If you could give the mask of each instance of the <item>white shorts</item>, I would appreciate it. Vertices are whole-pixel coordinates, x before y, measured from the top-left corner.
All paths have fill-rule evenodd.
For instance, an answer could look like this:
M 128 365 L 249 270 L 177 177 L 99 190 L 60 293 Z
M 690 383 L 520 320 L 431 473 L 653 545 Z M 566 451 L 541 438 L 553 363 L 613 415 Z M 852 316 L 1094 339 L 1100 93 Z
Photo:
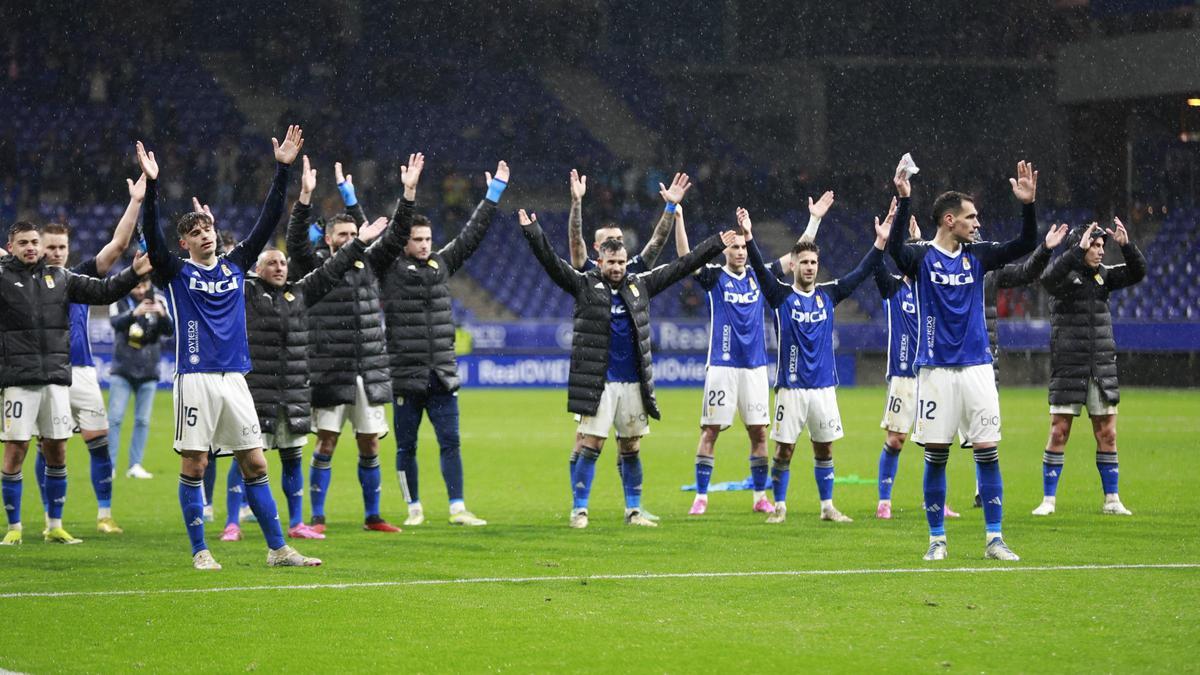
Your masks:
M 186 373 L 176 375 L 173 387 L 175 419 L 175 436 L 174 447 L 176 451 L 206 451 L 218 449 L 223 452 L 237 452 L 261 447 L 261 432 L 253 400 L 243 374 L 236 372 L 220 373 Z
M 917 378 L 911 377 L 894 376 L 889 380 L 887 401 L 880 427 L 895 433 L 909 434 L 912 430 L 915 421 L 917 400 Z
M 771 439 L 786 444 L 795 444 L 803 431 L 807 426 L 812 442 L 825 443 L 836 441 L 844 436 L 841 419 L 834 386 L 815 389 L 801 389 L 781 388 L 776 391 L 775 423 L 771 435 Z
M 1113 405 L 1102 399 L 1098 384 L 1094 378 L 1089 378 L 1085 404 L 1050 405 L 1050 415 L 1064 415 L 1079 416 L 1085 405 L 1090 417 L 1113 415 L 1117 414 L 1117 406 Z
M 649 434 L 650 428 L 641 395 L 640 383 L 635 382 L 611 382 L 606 384 L 597 409 L 596 416 L 581 416 L 577 433 L 603 438 L 607 438 L 611 429 L 615 427 L 616 437 L 621 438 L 643 437 Z
M 3 414 L 3 421 L 0 427 L 0 441 L 29 442 L 35 435 L 42 439 L 61 440 L 70 438 L 73 428 L 70 405 L 70 394 L 66 385 L 35 385 L 26 387 L 11 386 L 0 390 L 0 408 Z
M 913 440 L 918 443 L 951 444 L 961 431 L 963 436 L 973 444 L 1000 442 L 1000 406 L 991 363 L 965 367 L 924 367 L 919 371 L 917 379 L 917 418 Z
M 701 419 L 701 426 L 717 425 L 723 430 L 731 427 L 736 410 L 746 426 L 765 425 L 769 423 L 769 385 L 766 365 L 754 369 L 717 366 L 710 366 L 706 371 Z
M 313 425 L 316 430 L 339 433 L 347 422 L 351 424 L 353 432 L 357 434 L 375 434 L 382 438 L 387 435 L 388 429 L 383 405 L 371 405 L 367 397 L 362 377 L 358 376 L 356 380 L 355 403 L 313 409 Z
M 104 431 L 108 429 L 107 414 L 95 367 L 87 366 L 72 366 L 72 384 L 69 389 L 70 406 L 75 425 L 82 431 Z
M 303 447 L 308 439 L 308 433 L 294 434 L 289 428 L 286 412 L 282 405 L 275 423 L 275 434 L 262 432 L 262 448 L 267 449 L 286 449 Z

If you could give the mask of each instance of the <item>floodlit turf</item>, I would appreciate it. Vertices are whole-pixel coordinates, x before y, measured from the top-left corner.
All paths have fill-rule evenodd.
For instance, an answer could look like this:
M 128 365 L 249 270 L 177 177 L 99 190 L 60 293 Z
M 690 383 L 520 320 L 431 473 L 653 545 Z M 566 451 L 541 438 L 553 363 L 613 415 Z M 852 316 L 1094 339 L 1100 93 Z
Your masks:
M 326 559 L 320 569 L 268 569 L 257 525 L 245 524 L 246 541 L 220 543 L 225 461 L 217 483 L 218 522 L 208 526 L 210 548 L 226 569 L 212 574 L 193 571 L 177 501 L 169 394 L 160 395 L 146 466 L 157 475 L 148 482 L 117 478 L 114 504 L 126 535 L 100 536 L 93 531 L 94 504 L 82 442 L 72 440 L 66 526 L 86 543 L 56 547 L 40 542 L 40 511 L 29 459 L 25 492 L 26 542 L 20 548 L 0 548 L 0 593 L 140 591 L 134 594 L 0 597 L 0 669 L 35 672 L 84 671 L 558 671 L 717 672 L 734 670 L 1167 672 L 1195 670 L 1194 648 L 1200 641 L 1200 568 L 1069 570 L 1043 568 L 1103 564 L 1200 563 L 1196 458 L 1200 449 L 1200 391 L 1125 390 L 1120 419 L 1122 495 L 1134 518 L 1103 517 L 1089 424 L 1083 419 L 1069 447 L 1056 516 L 1041 520 L 1028 514 L 1041 497 L 1040 465 L 1047 424 L 1045 390 L 1003 389 L 1006 538 L 1024 560 L 1013 565 L 984 561 L 981 512 L 971 507 L 973 468 L 968 451 L 952 451 L 949 503 L 965 516 L 947 524 L 951 558 L 939 565 L 921 562 L 927 539 L 920 494 L 921 452 L 910 445 L 902 456 L 892 522 L 874 520 L 875 487 L 839 483 L 834 499 L 856 522 L 842 526 L 819 522 L 810 464 L 796 453 L 788 523 L 769 527 L 751 508 L 747 492 L 713 494 L 706 517 L 685 516 L 693 495 L 678 488 L 692 482 L 699 391 L 665 389 L 658 394 L 666 417 L 644 442 L 645 505 L 664 519 L 657 530 L 624 527 L 614 447 L 600 459 L 589 530 L 568 530 L 567 455 L 573 430 L 562 391 L 466 391 L 461 395 L 468 505 L 492 524 L 481 529 L 456 529 L 445 523 L 445 496 L 431 430 L 421 433 L 422 495 L 430 522 L 397 535 L 363 532 L 352 444 L 344 441 L 335 459 L 329 540 L 297 544 L 303 552 Z M 835 445 L 837 475 L 873 478 L 883 436 L 877 425 L 884 398 L 882 388 L 848 388 L 838 392 L 847 435 Z M 715 481 L 747 476 L 745 432 L 734 428 L 719 439 Z M 850 575 L 698 576 L 585 579 L 589 576 L 813 570 L 873 571 Z M 399 523 L 405 511 L 392 471 L 394 443 L 384 441 L 384 515 Z M 487 578 L 572 577 L 563 579 L 434 584 L 403 582 Z M 371 583 L 388 586 L 266 590 L 269 586 Z M 1014 569 L 995 573 L 903 573 L 951 568 Z M 277 462 L 272 456 L 272 481 L 282 510 Z M 227 592 L 178 591 L 254 586 Z

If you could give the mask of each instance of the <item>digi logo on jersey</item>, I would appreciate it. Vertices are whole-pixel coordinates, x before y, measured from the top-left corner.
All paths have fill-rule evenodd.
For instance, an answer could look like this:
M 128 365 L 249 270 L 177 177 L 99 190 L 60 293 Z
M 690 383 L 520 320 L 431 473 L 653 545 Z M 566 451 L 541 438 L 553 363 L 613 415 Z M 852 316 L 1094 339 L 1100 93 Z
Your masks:
M 932 270 L 930 270 L 930 278 L 933 283 L 941 285 L 958 286 L 963 286 L 973 284 L 974 280 L 973 274 L 965 273 L 953 273 L 949 274 Z
M 611 305 L 611 315 L 622 315 L 627 314 L 627 307 L 623 304 L 615 304 Z
M 195 290 L 204 292 L 213 295 L 220 295 L 239 288 L 238 282 L 236 276 L 217 281 L 207 281 L 193 276 L 189 278 L 189 290 Z
M 758 302 L 760 295 L 760 291 L 756 289 L 751 291 L 740 293 L 727 290 L 723 292 L 723 298 L 725 302 L 735 304 L 753 304 Z
M 792 309 L 790 315 L 793 321 L 800 323 L 818 323 L 826 320 L 828 315 L 827 310 L 823 308 L 817 311 L 808 312 L 798 309 Z

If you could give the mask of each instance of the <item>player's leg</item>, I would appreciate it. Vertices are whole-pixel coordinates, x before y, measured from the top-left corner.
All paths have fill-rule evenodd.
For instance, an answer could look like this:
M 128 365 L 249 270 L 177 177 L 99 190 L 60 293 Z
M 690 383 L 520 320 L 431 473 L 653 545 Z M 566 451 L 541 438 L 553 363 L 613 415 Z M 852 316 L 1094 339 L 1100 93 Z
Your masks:
M 245 487 L 245 497 L 255 515 L 268 546 L 267 565 L 272 566 L 288 566 L 305 567 L 320 566 L 321 560 L 304 556 L 286 544 L 278 516 L 276 504 L 269 486 L 268 469 L 265 456 L 261 448 L 240 449 L 235 452 L 235 463 L 242 473 Z
M 774 512 L 774 506 L 767 500 L 766 491 L 769 480 L 769 460 L 767 442 L 770 403 L 767 370 L 764 366 L 754 369 L 735 369 L 737 384 L 735 395 L 735 402 L 740 416 L 746 426 L 750 449 L 749 458 L 752 492 L 753 511 L 770 514 Z
M 615 423 L 617 391 L 617 383 L 607 383 L 599 401 L 595 415 L 581 415 L 577 431 L 580 438 L 580 453 L 575 465 L 572 486 L 573 506 L 569 522 L 570 527 L 580 529 L 588 527 L 588 507 L 591 489 L 595 474 L 595 467 L 606 440 Z
M 923 500 L 929 531 L 929 547 L 924 557 L 925 560 L 941 560 L 947 558 L 947 544 L 944 524 L 947 487 L 946 468 L 950 453 L 949 449 L 958 432 L 961 403 L 951 369 L 927 367 L 919 371 L 917 381 L 916 423 L 913 435 L 914 442 L 924 445 Z
M 210 461 L 208 450 L 180 450 L 181 464 L 178 494 L 185 527 L 191 546 L 193 565 L 196 569 L 211 570 L 218 570 L 222 568 L 212 557 L 205 540 L 204 527 L 204 510 L 203 477 Z M 181 377 L 189 377 L 197 374 L 189 374 Z
M 773 497 L 774 501 L 774 512 L 769 515 L 765 522 L 773 524 L 785 522 L 787 510 L 786 502 L 790 479 L 790 465 L 796 444 L 777 441 L 775 454 L 771 471 Z
M 383 405 L 373 405 L 368 399 L 362 376 L 357 376 L 356 382 L 355 402 L 348 414 L 355 433 L 358 456 L 358 476 L 364 503 L 364 530 L 392 533 L 401 532 L 399 528 L 388 523 L 380 514 L 380 509 L 382 490 L 382 479 L 380 462 L 378 454 L 380 438 L 388 432 Z
M 71 413 L 69 387 L 62 385 L 45 385 L 41 388 L 41 404 L 38 411 L 38 432 L 45 461 L 45 488 L 47 504 L 47 527 L 44 537 L 47 542 L 73 544 L 81 542 L 63 528 L 62 515 L 67 497 L 66 443 L 72 432 L 73 422 Z
M 574 479 L 574 473 L 581 451 L 583 436 L 577 430 L 574 436 L 574 441 L 569 458 L 569 484 L 573 491 Z M 578 426 L 581 416 L 575 414 L 575 421 Z
M 1080 406 L 1052 406 L 1049 436 L 1043 458 L 1043 500 L 1031 513 L 1036 516 L 1045 516 L 1055 513 L 1057 489 L 1065 463 L 1065 449 L 1069 439 L 1073 421 L 1080 411 Z
M 108 443 L 108 421 L 103 398 L 94 367 L 72 367 L 72 383 L 69 389 L 70 408 L 76 426 L 79 430 L 89 454 L 91 484 L 98 503 L 97 530 L 102 533 L 121 533 L 122 530 L 112 518 L 113 466 Z
M 393 404 L 393 426 L 396 444 L 396 467 L 398 482 L 404 499 L 408 507 L 408 515 L 403 525 L 421 525 L 425 520 L 419 494 L 418 466 L 417 453 L 419 428 L 426 405 L 426 398 L 422 396 L 403 396 L 397 398 Z
M 149 436 L 150 422 L 157 390 L 157 381 L 149 380 L 138 385 L 134 392 L 135 403 L 134 408 L 134 422 L 129 449 L 129 467 L 126 473 L 127 477 L 139 479 L 149 479 L 154 476 L 143 467 L 143 459 Z
M 708 503 L 708 491 L 714 469 L 714 463 L 715 443 L 722 427 L 714 424 L 701 424 L 695 464 L 696 493 L 688 515 L 702 515 L 706 512 Z
M 222 568 L 213 558 L 206 543 L 204 529 L 206 507 L 210 508 L 212 498 L 206 498 L 204 487 L 207 474 L 212 473 L 215 481 L 215 462 L 210 460 L 210 448 L 219 441 L 215 434 L 224 403 L 223 388 L 221 384 L 222 374 L 206 373 L 176 374 L 173 386 L 174 428 L 174 448 L 180 456 L 179 500 L 184 523 L 191 547 L 194 569 L 213 570 Z M 254 409 L 252 399 L 248 406 L 252 415 Z
M 1093 415 L 1091 419 L 1097 446 L 1096 460 L 1104 495 L 1103 513 L 1109 515 L 1133 515 L 1121 502 L 1118 491 L 1119 471 L 1116 440 L 1117 436 L 1115 406 L 1113 414 Z
M 916 405 L 916 377 L 891 377 L 888 383 L 888 390 L 884 413 L 880 426 L 886 433 L 885 442 L 879 456 L 877 486 L 878 490 L 877 519 L 891 519 L 892 494 L 899 465 L 900 454 L 915 421 Z
M 120 444 L 120 436 L 124 417 L 128 404 L 133 392 L 133 388 L 130 382 L 120 375 L 110 373 L 108 407 L 107 405 L 108 441 L 111 464 L 115 467 L 118 459 Z
M 221 541 L 239 541 L 243 538 L 240 526 L 242 507 L 249 504 L 244 500 L 245 488 L 243 473 L 238 461 L 232 461 L 226 476 L 227 489 L 226 494 L 226 521 L 221 537 Z M 211 460 L 216 463 L 216 456 Z
M 21 509 L 23 493 L 23 478 L 22 467 L 29 448 L 29 444 L 36 429 L 37 412 L 41 402 L 41 396 L 27 387 L 8 387 L 0 390 L 0 412 L 3 416 L 0 426 L 0 438 L 4 443 L 3 465 L 0 474 L 0 493 L 9 526 L 2 541 L 3 546 L 22 544 L 22 532 Z
M 715 443 L 721 431 L 730 427 L 734 418 L 737 387 L 734 368 L 711 366 L 706 369 L 704 386 L 702 394 L 702 409 L 700 423 L 700 430 L 695 463 L 695 474 L 697 490 L 689 515 L 703 515 L 707 510 L 708 490 L 715 463 Z
M 640 458 L 640 439 L 649 434 L 650 429 L 642 398 L 640 383 L 618 383 L 613 385 L 617 394 L 615 403 L 614 426 L 618 443 L 622 485 L 625 499 L 625 524 L 641 526 L 655 526 L 657 522 L 646 517 L 642 505 L 643 481 L 643 468 Z
M 311 461 L 309 481 L 310 487 L 311 513 L 310 523 L 315 532 L 324 533 L 326 521 L 325 505 L 331 481 L 333 455 L 340 436 L 340 432 L 346 421 L 346 405 L 339 405 L 334 407 L 314 409 L 313 418 L 317 438 Z
M 1003 509 L 1003 487 L 999 459 L 999 443 L 1001 439 L 1001 421 L 998 395 L 992 367 L 985 365 L 962 368 L 957 374 L 958 385 L 962 402 L 962 416 L 960 422 L 967 430 L 967 436 L 972 442 L 985 523 L 985 557 L 1007 561 L 1016 561 L 1020 558 L 1004 543 L 1002 533 Z
M 771 470 L 772 486 L 775 512 L 768 516 L 766 523 L 781 523 L 786 521 L 786 500 L 790 479 L 790 465 L 796 443 L 803 428 L 805 409 L 805 402 L 800 391 L 795 389 L 781 388 L 776 391 L 774 422 L 770 437 L 776 444 L 776 451 Z
M 212 522 L 214 519 L 214 502 L 215 488 L 217 476 L 217 463 L 214 461 L 207 463 L 205 469 L 202 479 L 203 497 L 203 519 L 207 522 Z
M 843 437 L 844 433 L 834 387 L 803 390 L 808 398 L 807 425 L 812 443 L 814 460 L 814 473 L 820 504 L 820 520 L 844 523 L 853 521 L 842 513 L 833 505 L 834 477 L 833 442 Z
M 487 521 L 477 517 L 465 507 L 464 476 L 461 452 L 460 417 L 457 393 L 433 393 L 428 400 L 427 413 L 434 429 L 439 447 L 440 467 L 449 500 L 449 520 L 451 524 L 471 526 L 485 526 Z

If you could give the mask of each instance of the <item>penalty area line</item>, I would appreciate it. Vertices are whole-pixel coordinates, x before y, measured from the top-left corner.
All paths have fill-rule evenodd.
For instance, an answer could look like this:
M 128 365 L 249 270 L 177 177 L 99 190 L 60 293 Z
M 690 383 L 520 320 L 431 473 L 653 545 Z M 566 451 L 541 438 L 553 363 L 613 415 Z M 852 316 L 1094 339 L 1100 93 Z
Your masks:
M 473 577 L 449 579 L 423 579 L 373 582 L 319 583 L 197 588 L 75 591 L 19 592 L 0 593 L 0 599 L 95 597 L 137 596 L 242 592 L 328 590 L 487 584 L 527 584 L 560 582 L 627 581 L 690 579 L 783 577 L 900 575 L 923 574 L 970 574 L 1139 570 L 1165 570 L 1200 569 L 1200 563 L 1163 563 L 1159 564 L 1116 564 L 988 567 L 844 569 L 710 572 L 648 573 L 545 576 L 501 577 Z

